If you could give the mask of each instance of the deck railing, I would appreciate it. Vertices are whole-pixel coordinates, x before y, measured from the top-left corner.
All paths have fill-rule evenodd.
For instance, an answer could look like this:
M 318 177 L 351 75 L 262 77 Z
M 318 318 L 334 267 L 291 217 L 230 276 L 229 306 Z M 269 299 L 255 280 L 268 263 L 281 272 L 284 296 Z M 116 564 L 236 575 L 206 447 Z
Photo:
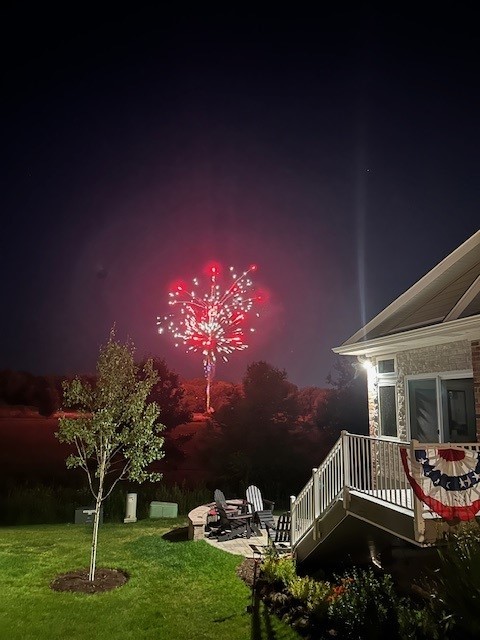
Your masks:
M 328 510 L 342 492 L 344 484 L 342 436 L 327 455 L 320 467 L 312 470 L 312 476 L 300 493 L 297 498 L 292 497 L 291 513 L 292 517 L 292 545 L 302 538 L 310 529 L 317 518 Z
M 342 432 L 341 436 L 318 469 L 312 469 L 312 476 L 297 497 L 291 496 L 292 531 L 291 535 L 293 548 L 313 527 L 316 521 L 327 513 L 335 502 L 342 500 L 347 509 L 349 494 L 353 492 L 361 493 L 367 498 L 390 504 L 395 508 L 405 509 L 412 512 L 415 522 L 415 530 L 420 541 L 423 524 L 422 519 L 428 509 L 415 498 L 402 465 L 400 449 L 405 447 L 416 448 L 420 446 L 440 448 L 457 447 L 480 451 L 480 443 L 451 444 L 447 443 L 441 444 L 437 443 L 421 445 L 416 441 L 408 442 L 358 435 Z

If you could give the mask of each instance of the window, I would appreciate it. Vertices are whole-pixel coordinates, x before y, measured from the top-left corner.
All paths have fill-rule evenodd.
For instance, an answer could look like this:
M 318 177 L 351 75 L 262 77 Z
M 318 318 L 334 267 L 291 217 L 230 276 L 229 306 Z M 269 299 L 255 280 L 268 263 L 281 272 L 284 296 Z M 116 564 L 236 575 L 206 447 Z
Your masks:
M 378 403 L 379 405 L 379 419 L 380 435 L 388 437 L 398 437 L 397 427 L 396 384 L 395 358 L 383 358 L 377 360 Z
M 383 359 L 378 361 L 378 374 L 383 374 L 394 373 L 395 371 L 395 360 L 393 359 Z
M 397 437 L 396 401 L 395 386 L 391 385 L 386 386 L 379 386 L 379 409 L 380 427 L 381 435 L 391 437 Z
M 411 438 L 424 442 L 439 442 L 439 431 L 437 407 L 436 382 L 435 379 L 422 379 L 420 380 L 409 380 L 408 385 L 409 398 L 410 418 Z
M 408 380 L 408 405 L 410 430 L 411 438 L 424 442 L 476 442 L 476 433 L 473 382 L 472 377 L 445 378 L 446 374 L 425 378 Z

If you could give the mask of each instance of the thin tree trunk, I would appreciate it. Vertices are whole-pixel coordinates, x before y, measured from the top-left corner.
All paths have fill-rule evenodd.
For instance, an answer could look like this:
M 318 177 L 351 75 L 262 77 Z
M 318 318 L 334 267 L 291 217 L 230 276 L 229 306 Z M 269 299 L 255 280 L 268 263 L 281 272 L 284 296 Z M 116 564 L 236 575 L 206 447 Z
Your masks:
M 104 465 L 102 465 L 99 481 L 99 487 L 96 502 L 92 539 L 91 556 L 89 574 L 89 581 L 93 581 L 95 577 L 96 560 L 97 550 L 98 532 L 103 494 L 104 472 Z

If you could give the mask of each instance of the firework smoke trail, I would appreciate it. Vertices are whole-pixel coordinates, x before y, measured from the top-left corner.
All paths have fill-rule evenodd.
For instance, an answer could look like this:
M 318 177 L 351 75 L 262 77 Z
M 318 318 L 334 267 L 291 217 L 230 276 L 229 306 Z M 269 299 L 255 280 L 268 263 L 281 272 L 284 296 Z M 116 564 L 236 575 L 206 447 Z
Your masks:
M 189 292 L 183 284 L 176 285 L 175 289 L 169 293 L 169 305 L 177 308 L 176 312 L 162 318 L 157 318 L 159 334 L 167 330 L 175 337 L 177 348 L 182 342 L 188 352 L 202 352 L 206 383 L 206 411 L 211 413 L 210 395 L 211 383 L 214 377 L 217 357 L 221 357 L 224 362 L 228 362 L 228 356 L 235 351 L 240 351 L 248 348 L 245 333 L 245 323 L 255 301 L 259 301 L 261 296 L 250 295 L 254 285 L 250 275 L 257 270 L 254 264 L 239 275 L 230 267 L 231 284 L 222 292 L 219 282 L 219 267 L 215 265 L 209 268 L 209 284 L 208 291 L 202 295 L 197 293 L 195 288 L 199 286 L 198 278 L 193 279 L 194 288 Z

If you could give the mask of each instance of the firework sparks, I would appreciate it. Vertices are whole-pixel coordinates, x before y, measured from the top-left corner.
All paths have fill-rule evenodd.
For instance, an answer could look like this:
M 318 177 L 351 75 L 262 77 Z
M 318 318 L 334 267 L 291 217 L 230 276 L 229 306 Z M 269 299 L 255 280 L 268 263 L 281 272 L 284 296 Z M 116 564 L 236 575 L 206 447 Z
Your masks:
M 230 354 L 248 348 L 245 332 L 245 324 L 255 302 L 260 300 L 260 296 L 252 294 L 254 284 L 250 275 L 256 271 L 256 266 L 252 265 L 245 271 L 239 274 L 230 266 L 231 285 L 222 290 L 220 279 L 220 270 L 217 264 L 208 269 L 209 279 L 208 289 L 204 294 L 196 293 L 200 281 L 195 277 L 192 282 L 193 286 L 189 291 L 185 284 L 177 284 L 169 294 L 169 306 L 177 307 L 172 314 L 157 319 L 158 333 L 164 333 L 167 329 L 173 336 L 177 347 L 183 344 L 188 352 L 201 352 L 206 380 L 207 380 L 206 403 L 207 412 L 211 412 L 210 399 L 210 386 L 215 374 L 215 368 L 218 356 L 226 363 Z

